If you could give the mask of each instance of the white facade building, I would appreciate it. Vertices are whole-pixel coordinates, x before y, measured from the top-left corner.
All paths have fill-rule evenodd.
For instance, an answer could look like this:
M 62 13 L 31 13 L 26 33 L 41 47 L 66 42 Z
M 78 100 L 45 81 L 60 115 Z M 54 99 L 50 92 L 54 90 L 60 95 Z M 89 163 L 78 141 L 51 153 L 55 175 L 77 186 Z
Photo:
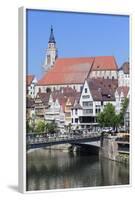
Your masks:
M 37 80 L 35 76 L 33 75 L 27 75 L 26 78 L 27 91 L 27 95 L 31 97 L 32 98 L 34 98 L 36 96 L 35 91 L 35 89 L 37 84 Z
M 109 81 L 103 79 L 101 82 L 101 79 L 93 79 L 89 80 L 86 80 L 84 84 L 80 99 L 78 103 L 76 102 L 72 110 L 72 124 L 74 128 L 78 127 L 81 129 L 86 129 L 84 128 L 91 129 L 98 127 L 98 124 L 96 120 L 96 117 L 99 112 L 103 110 L 104 106 L 108 103 L 112 103 L 115 107 L 115 102 L 114 91 L 117 86 L 117 84 L 112 82 L 108 80 Z
M 130 126 L 130 114 L 129 103 L 125 113 L 124 118 L 124 127 L 127 132 L 129 132 Z
M 129 68 L 129 62 L 125 62 L 121 67 L 118 72 L 118 83 L 119 87 L 125 86 L 129 87 L 130 83 L 130 79 Z
M 56 122 L 58 126 L 61 130 L 64 129 L 65 115 L 63 111 L 63 109 L 61 105 L 60 104 L 58 99 L 54 100 L 53 99 L 51 94 L 50 96 L 49 103 L 50 107 L 46 110 L 45 115 L 45 119 L 47 122 L 51 122 L 55 121 Z
M 129 98 L 129 87 L 125 86 L 120 86 L 122 87 L 118 87 L 115 93 L 115 97 L 116 103 L 115 109 L 117 113 L 120 113 L 120 111 L 122 107 L 123 101 L 124 103 L 125 98 Z
M 62 89 L 60 88 L 65 88 L 69 87 L 77 91 L 77 92 L 81 92 L 83 87 L 83 84 L 62 84 L 60 85 L 49 85 L 51 86 L 46 85 L 40 86 L 42 85 L 36 85 L 35 92 L 36 95 L 39 91 L 39 90 L 43 93 L 47 92 L 48 87 L 52 92 L 58 90 Z

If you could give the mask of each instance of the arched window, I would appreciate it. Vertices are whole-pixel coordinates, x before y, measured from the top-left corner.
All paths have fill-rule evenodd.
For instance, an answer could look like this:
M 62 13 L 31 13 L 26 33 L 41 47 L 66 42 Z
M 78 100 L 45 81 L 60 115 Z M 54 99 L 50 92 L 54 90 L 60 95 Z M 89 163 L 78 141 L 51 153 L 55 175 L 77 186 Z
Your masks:
M 49 63 L 51 62 L 50 55 L 47 55 L 47 64 L 51 64 Z
M 48 93 L 52 92 L 51 91 L 51 88 L 48 88 L 47 86 L 46 91 Z

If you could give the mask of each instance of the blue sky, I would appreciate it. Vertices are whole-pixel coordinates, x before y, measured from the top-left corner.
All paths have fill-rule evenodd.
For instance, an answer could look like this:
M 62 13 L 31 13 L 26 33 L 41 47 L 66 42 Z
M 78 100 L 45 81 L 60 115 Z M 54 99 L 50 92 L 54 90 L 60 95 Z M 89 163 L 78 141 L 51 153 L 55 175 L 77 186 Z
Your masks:
M 76 57 L 99 56 L 104 56 L 110 55 L 115 56 L 118 66 L 120 66 L 129 59 L 129 17 L 127 16 L 110 15 L 96 14 L 76 13 L 66 12 L 60 12 L 36 10 L 27 10 L 27 68 L 29 74 L 35 74 L 38 79 L 42 77 L 42 72 L 41 68 L 44 62 L 45 55 L 45 51 L 47 47 L 49 38 L 51 25 L 53 25 L 54 33 L 55 38 L 59 57 Z

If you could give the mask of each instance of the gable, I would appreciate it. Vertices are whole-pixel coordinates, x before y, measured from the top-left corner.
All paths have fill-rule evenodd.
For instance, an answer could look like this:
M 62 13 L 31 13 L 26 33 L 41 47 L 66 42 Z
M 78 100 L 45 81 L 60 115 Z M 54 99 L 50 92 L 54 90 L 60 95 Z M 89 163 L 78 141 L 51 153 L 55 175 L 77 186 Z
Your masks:
M 85 101 L 93 101 L 93 98 L 88 85 L 87 81 L 85 81 L 82 91 L 80 99 L 80 102 Z

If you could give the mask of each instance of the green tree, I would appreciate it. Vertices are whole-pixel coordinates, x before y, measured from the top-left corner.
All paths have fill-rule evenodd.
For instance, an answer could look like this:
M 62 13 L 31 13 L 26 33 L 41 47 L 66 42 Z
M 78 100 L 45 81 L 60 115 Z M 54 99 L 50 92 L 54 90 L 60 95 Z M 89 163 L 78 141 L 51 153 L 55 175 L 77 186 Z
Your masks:
M 36 124 L 35 131 L 35 132 L 39 133 L 43 133 L 45 130 L 45 122 L 44 121 L 40 121 Z
M 128 106 L 129 102 L 129 99 L 127 98 L 125 98 L 122 104 L 122 107 L 120 111 L 120 122 L 122 126 L 124 123 L 124 115 Z
M 45 127 L 46 132 L 52 134 L 58 131 L 58 129 L 57 125 L 55 121 L 54 121 L 50 123 L 47 123 Z
M 120 117 L 117 113 L 116 115 L 115 108 L 111 103 L 108 103 L 104 108 L 102 112 L 99 113 L 97 117 L 97 121 L 100 125 L 102 127 L 110 127 L 117 128 L 120 123 Z

